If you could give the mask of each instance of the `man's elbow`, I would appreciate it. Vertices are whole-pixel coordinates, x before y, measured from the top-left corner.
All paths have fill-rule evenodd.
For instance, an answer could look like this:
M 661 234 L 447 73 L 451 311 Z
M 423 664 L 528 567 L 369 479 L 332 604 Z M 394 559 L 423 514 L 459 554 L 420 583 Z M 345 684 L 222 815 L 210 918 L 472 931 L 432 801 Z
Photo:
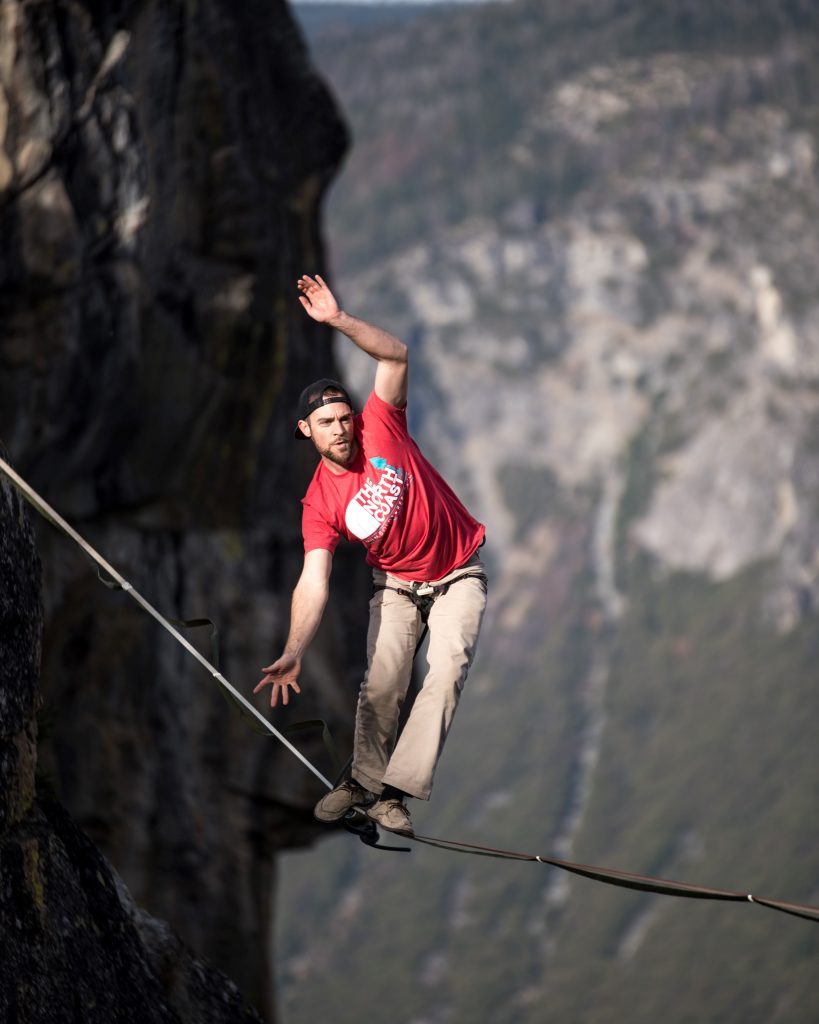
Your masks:
M 394 341 L 393 350 L 390 354 L 389 361 L 398 364 L 407 365 L 409 352 L 407 345 L 396 338 Z

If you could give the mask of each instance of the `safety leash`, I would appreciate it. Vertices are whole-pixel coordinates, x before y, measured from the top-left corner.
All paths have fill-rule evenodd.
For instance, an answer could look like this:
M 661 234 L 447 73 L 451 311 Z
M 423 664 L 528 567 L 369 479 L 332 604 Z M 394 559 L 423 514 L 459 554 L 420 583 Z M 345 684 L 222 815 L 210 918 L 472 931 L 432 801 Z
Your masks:
M 332 789 L 332 783 L 224 677 L 216 667 L 196 650 L 162 614 L 152 605 L 112 566 L 65 521 L 4 459 L 0 458 L 0 469 L 34 508 L 55 526 L 71 538 L 115 583 L 144 609 L 188 651 L 198 661 L 207 669 L 215 681 L 247 712 L 284 746 L 328 788 Z

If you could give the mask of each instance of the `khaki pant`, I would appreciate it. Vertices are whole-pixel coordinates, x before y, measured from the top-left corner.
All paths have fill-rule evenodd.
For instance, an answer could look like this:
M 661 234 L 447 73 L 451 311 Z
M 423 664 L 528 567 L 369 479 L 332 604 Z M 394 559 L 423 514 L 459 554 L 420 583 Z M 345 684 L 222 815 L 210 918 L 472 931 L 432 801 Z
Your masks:
M 423 628 L 420 612 L 409 598 L 391 589 L 377 590 L 371 601 L 368 640 L 368 669 L 358 697 L 352 774 L 366 789 L 379 794 L 385 785 L 393 786 L 418 799 L 429 799 L 434 773 L 462 690 L 473 659 L 486 602 L 484 581 L 473 578 L 451 583 L 447 591 L 436 598 L 429 614 L 428 672 L 401 733 L 397 737 L 400 712 L 410 684 L 414 656 Z M 486 571 L 477 554 L 463 566 L 436 583 L 448 583 L 467 573 Z M 379 587 L 408 587 L 406 582 L 374 569 L 374 584 Z

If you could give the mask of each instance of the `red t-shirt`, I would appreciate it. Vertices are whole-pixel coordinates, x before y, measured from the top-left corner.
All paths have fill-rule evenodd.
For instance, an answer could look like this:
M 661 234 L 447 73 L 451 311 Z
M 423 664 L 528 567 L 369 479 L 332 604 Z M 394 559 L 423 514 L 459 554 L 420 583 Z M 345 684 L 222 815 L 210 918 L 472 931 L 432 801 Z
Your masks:
M 362 542 L 368 550 L 367 563 L 406 580 L 436 581 L 467 562 L 483 541 L 485 530 L 468 512 L 452 490 L 422 454 L 407 430 L 406 407 L 399 410 L 372 393 L 355 421 L 355 436 L 360 446 L 355 458 L 342 474 L 335 474 L 320 461 L 304 499 L 302 520 L 305 552 L 320 548 L 334 551 L 341 536 Z

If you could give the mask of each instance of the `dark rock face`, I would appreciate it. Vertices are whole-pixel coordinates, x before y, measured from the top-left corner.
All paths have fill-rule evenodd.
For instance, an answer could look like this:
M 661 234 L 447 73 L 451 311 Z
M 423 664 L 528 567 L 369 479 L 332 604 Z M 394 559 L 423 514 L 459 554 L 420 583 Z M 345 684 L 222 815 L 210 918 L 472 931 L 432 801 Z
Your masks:
M 4 478 L 0 478 L 0 662 L 2 666 L 2 707 L 0 711 L 0 957 L 0 1020 L 9 1021 L 155 1022 L 253 1022 L 261 1019 L 247 1006 L 233 983 L 189 952 L 162 923 L 137 910 L 103 856 L 56 802 L 35 799 L 36 730 L 35 717 L 38 702 L 39 636 L 42 627 L 41 582 L 33 532 L 20 498 Z
M 28 813 L 34 799 L 36 754 L 36 728 L 35 715 L 38 693 L 42 612 L 40 588 L 40 567 L 31 527 L 17 492 L 0 477 L 0 637 L 2 641 L 2 657 L 0 661 L 0 777 L 4 781 L 0 791 L 0 831 L 11 827 Z
M 297 274 L 324 269 L 318 224 L 322 195 L 344 152 L 347 134 L 282 2 L 142 2 L 35 5 L 12 2 L 0 6 L 0 433 L 22 474 L 159 609 L 173 617 L 210 616 L 219 626 L 220 668 L 247 695 L 283 642 L 289 616 L 289 593 L 301 565 L 298 500 L 312 471 L 313 455 L 290 441 L 295 399 L 304 382 L 334 371 L 328 334 L 304 316 L 294 294 Z M 169 922 L 188 944 L 228 973 L 256 1005 L 272 1010 L 268 960 L 275 850 L 316 836 L 310 810 L 322 787 L 286 751 L 254 734 L 221 698 L 206 672 L 126 597 L 103 589 L 82 554 L 47 526 L 40 533 L 45 601 L 43 692 L 55 728 L 42 757 L 60 800 L 120 872 L 137 902 Z M 303 673 L 304 696 L 290 718 L 327 718 L 343 746 L 347 743 L 363 647 L 352 605 L 365 612 L 366 571 L 341 550 L 335 574 L 340 583 Z M 33 734 L 25 734 L 23 707 L 3 707 L 3 762 L 33 765 Z M 330 774 L 320 741 L 307 738 L 299 745 Z M 13 821 L 25 808 L 11 803 L 0 812 Z M 37 632 L 19 642 L 34 653 Z
M 327 338 L 314 330 L 309 345 L 302 311 L 294 298 L 295 274 L 322 261 L 316 216 L 319 201 L 346 145 L 344 132 L 283 5 L 207 2 L 189 10 L 186 4 L 131 3 L 114 18 L 76 4 L 65 10 L 11 3 L 4 6 L 2 85 L 5 117 L 3 218 L 4 364 L 13 370 L 2 380 L 2 433 L 67 514 L 91 518 L 112 507 L 127 507 L 149 526 L 241 526 L 272 501 L 293 465 L 275 453 L 293 410 L 283 397 L 328 355 Z

